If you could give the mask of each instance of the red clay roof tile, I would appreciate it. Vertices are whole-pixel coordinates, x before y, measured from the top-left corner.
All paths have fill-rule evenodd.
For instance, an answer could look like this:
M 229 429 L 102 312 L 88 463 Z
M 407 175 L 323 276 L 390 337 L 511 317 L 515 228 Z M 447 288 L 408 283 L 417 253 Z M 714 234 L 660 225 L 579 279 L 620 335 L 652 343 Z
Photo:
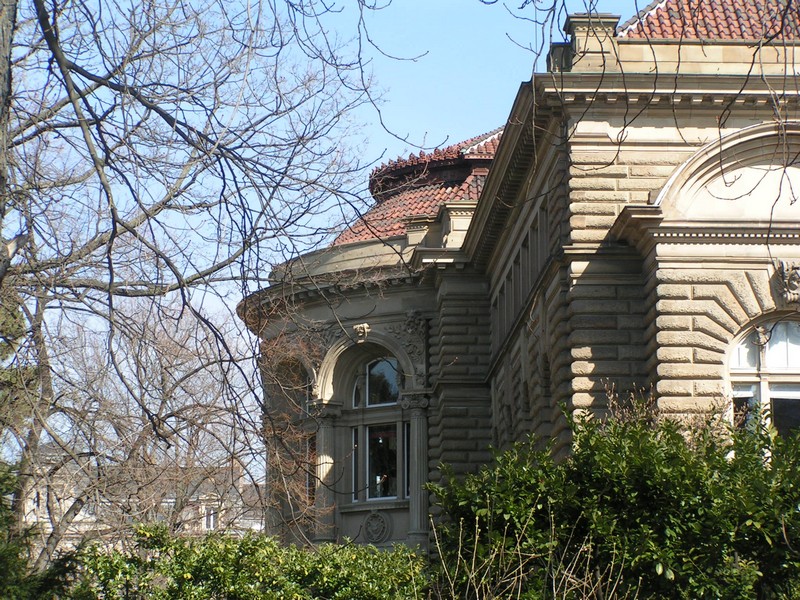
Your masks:
M 452 202 L 476 202 L 481 191 L 485 178 L 486 170 L 495 154 L 502 132 L 500 128 L 490 132 L 429 153 L 422 152 L 384 164 L 373 171 L 370 177 L 370 189 L 376 201 L 375 205 L 352 224 L 335 239 L 334 246 L 377 239 L 385 239 L 406 234 L 407 220 L 414 217 L 434 217 L 442 204 Z
M 769 41 L 773 39 L 790 40 L 800 39 L 800 4 L 795 0 L 656 0 L 642 10 L 635 16 L 617 28 L 617 36 L 626 39 L 676 39 Z

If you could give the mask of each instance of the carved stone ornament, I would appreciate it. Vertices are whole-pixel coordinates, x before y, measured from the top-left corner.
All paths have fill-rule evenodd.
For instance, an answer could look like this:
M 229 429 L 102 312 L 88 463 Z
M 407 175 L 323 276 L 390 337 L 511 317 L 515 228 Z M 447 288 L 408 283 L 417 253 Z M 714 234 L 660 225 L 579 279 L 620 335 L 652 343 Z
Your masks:
M 430 403 L 428 397 L 420 394 L 415 394 L 413 395 L 403 396 L 400 401 L 400 405 L 403 410 L 416 409 L 426 409 Z
M 325 353 L 343 336 L 344 332 L 342 326 L 337 323 L 320 329 L 320 336 Z
M 341 415 L 342 406 L 341 403 L 328 401 L 328 402 L 318 398 L 310 401 L 308 408 L 310 416 L 319 420 L 321 425 L 324 422 L 338 419 Z
M 368 335 L 371 330 L 371 326 L 367 323 L 363 323 L 352 326 L 356 336 L 356 343 L 364 343 L 367 339 Z
M 761 347 L 766 347 L 769 342 L 770 337 L 771 333 L 770 329 L 763 326 L 755 326 L 756 336 L 756 344 Z
M 391 521 L 389 516 L 379 512 L 374 511 L 366 517 L 363 523 L 363 530 L 367 542 L 375 544 L 383 542 L 387 540 L 391 533 Z
M 788 304 L 796 305 L 800 304 L 800 263 L 794 262 L 778 261 L 778 271 L 780 275 L 781 292 L 784 301 Z
M 425 387 L 425 378 L 424 366 L 426 361 L 425 352 L 428 325 L 427 320 L 417 311 L 413 310 L 406 313 L 406 319 L 401 323 L 397 323 L 387 326 L 387 331 L 395 336 L 402 344 L 410 360 L 419 367 L 413 384 L 417 387 Z

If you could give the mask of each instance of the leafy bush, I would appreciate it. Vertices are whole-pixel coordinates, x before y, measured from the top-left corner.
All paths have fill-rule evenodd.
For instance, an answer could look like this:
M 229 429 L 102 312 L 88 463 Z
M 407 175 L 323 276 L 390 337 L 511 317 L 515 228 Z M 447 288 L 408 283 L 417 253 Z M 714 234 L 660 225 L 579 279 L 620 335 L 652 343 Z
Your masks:
M 157 600 L 268 600 L 281 599 L 304 600 L 392 600 L 418 597 L 425 585 L 424 560 L 405 548 L 382 551 L 370 546 L 342 545 L 324 545 L 315 550 L 284 546 L 271 538 L 253 535 L 237 538 L 214 535 L 196 539 L 176 538 L 157 528 L 140 528 L 135 549 L 131 552 L 110 551 L 95 547 L 86 551 L 82 557 L 83 573 L 71 596 L 75 600 L 105 599 L 134 600 L 140 599 Z
M 800 598 L 800 444 L 796 438 L 782 440 L 770 430 L 733 431 L 708 423 L 690 430 L 673 421 L 649 418 L 640 413 L 636 418 L 572 421 L 573 455 L 556 462 L 549 451 L 536 451 L 532 443 L 520 444 L 497 457 L 494 464 L 460 483 L 451 477 L 446 486 L 433 488 L 450 522 L 438 531 L 443 560 L 442 584 L 452 595 L 465 598 L 580 598 Z

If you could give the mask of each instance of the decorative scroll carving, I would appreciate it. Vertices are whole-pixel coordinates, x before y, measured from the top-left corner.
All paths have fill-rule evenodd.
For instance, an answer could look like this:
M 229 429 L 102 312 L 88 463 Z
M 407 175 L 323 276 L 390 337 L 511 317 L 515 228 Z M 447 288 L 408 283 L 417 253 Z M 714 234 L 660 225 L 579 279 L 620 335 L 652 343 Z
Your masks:
M 756 344 L 761 347 L 766 347 L 769 342 L 769 339 L 771 334 L 771 330 L 763 326 L 755 326 L 756 338 Z
M 368 336 L 371 329 L 370 325 L 367 323 L 353 325 L 353 329 L 356 335 L 356 343 L 364 343 L 367 339 Z
M 342 326 L 337 323 L 335 324 L 329 325 L 320 331 L 320 335 L 323 347 L 326 353 L 344 334 Z
M 400 401 L 400 405 L 403 410 L 418 409 L 425 409 L 430 405 L 429 399 L 427 396 L 420 394 L 412 394 L 410 395 L 404 395 Z
M 388 539 L 391 533 L 392 525 L 391 520 L 389 516 L 379 512 L 374 511 L 364 519 L 363 526 L 364 534 L 367 542 L 375 544 L 383 542 Z
M 309 415 L 321 421 L 332 420 L 338 419 L 341 415 L 342 406 L 340 403 L 332 402 L 326 402 L 318 397 L 309 402 L 308 409 Z
M 800 263 L 794 262 L 778 261 L 777 268 L 780 278 L 781 292 L 783 300 L 788 304 L 796 305 L 800 305 Z
M 409 311 L 406 315 L 406 319 L 401 323 L 396 323 L 387 327 L 387 331 L 395 336 L 402 344 L 411 361 L 419 367 L 414 383 L 415 387 L 425 387 L 425 374 L 427 330 L 428 326 L 427 320 L 417 311 Z

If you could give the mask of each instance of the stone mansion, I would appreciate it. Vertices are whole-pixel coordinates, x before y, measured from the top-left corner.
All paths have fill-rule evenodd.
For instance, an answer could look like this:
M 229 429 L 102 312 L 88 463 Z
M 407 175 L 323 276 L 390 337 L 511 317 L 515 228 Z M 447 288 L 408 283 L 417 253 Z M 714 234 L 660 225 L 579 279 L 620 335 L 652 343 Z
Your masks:
M 422 484 L 439 480 L 442 462 L 462 474 L 490 461 L 490 451 L 532 434 L 564 446 L 570 442 L 562 407 L 572 411 L 603 411 L 609 390 L 651 389 L 662 414 L 681 414 L 721 409 L 734 421 L 762 408 L 780 432 L 800 424 L 800 202 L 800 76 L 800 6 L 790 0 L 658 0 L 627 21 L 608 14 L 572 14 L 564 25 L 569 41 L 551 46 L 546 71 L 521 84 L 504 127 L 452 146 L 382 165 L 369 178 L 374 204 L 328 247 L 275 269 L 270 286 L 242 300 L 238 313 L 262 341 L 270 477 L 306 477 L 298 485 L 316 515 L 312 538 L 386 544 L 399 541 L 426 547 L 429 538 L 428 495 Z M 273 527 L 288 535 L 303 525 L 296 499 L 284 500 Z M 286 453 L 307 462 L 291 474 L 277 466 Z

